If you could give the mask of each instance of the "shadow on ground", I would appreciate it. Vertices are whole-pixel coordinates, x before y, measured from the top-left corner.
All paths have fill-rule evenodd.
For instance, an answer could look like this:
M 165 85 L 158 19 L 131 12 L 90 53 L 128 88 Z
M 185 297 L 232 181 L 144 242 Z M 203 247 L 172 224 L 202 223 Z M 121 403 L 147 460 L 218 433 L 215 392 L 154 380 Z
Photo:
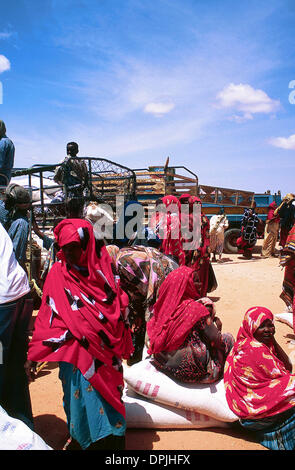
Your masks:
M 34 431 L 54 450 L 61 450 L 63 447 L 68 437 L 68 430 L 66 422 L 59 418 L 55 415 L 47 414 L 42 415 L 34 417 Z

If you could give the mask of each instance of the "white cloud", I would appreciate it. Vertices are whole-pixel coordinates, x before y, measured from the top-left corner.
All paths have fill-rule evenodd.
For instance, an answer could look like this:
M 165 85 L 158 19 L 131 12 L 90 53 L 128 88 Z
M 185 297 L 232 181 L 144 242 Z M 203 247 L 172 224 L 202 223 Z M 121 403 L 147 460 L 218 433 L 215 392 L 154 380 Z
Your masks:
M 272 145 L 276 147 L 288 150 L 295 150 L 295 134 L 294 134 L 287 137 L 279 137 L 270 139 L 269 142 Z
M 232 83 L 225 87 L 217 96 L 219 107 L 226 108 L 230 108 L 243 114 L 240 115 L 235 115 L 231 118 L 239 121 L 253 119 L 253 114 L 262 113 L 268 114 L 273 113 L 280 108 L 280 101 L 271 99 L 263 90 L 253 88 L 247 84 L 239 84 L 237 85 Z
M 4 55 L 0 55 L 0 73 L 2 73 L 10 69 L 10 62 Z
M 13 34 L 14 33 L 8 32 L 0 32 L 0 40 L 3 39 L 9 39 Z
M 170 102 L 165 103 L 163 102 L 152 102 L 147 104 L 144 108 L 144 112 L 147 113 L 153 114 L 153 115 L 158 117 L 163 116 L 163 115 L 168 113 L 173 110 L 175 106 L 174 103 Z

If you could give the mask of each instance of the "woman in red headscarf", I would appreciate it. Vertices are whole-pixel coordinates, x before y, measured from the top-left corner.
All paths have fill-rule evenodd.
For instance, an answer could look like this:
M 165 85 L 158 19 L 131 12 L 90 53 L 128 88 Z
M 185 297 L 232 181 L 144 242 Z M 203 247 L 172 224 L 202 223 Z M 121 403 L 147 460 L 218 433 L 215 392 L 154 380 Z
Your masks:
M 210 260 L 210 224 L 209 220 L 205 214 L 203 214 L 201 200 L 195 196 L 191 196 L 190 203 L 192 214 L 194 205 L 201 205 L 201 235 L 199 247 L 194 250 L 190 253 L 190 259 L 187 265 L 192 267 L 193 269 L 197 271 L 202 287 L 201 290 L 201 296 L 204 297 L 210 292 L 211 292 L 217 288 L 217 282 Z M 192 217 L 196 217 L 194 214 Z
M 185 254 L 185 265 L 190 266 L 195 249 L 200 248 L 201 236 L 201 214 L 200 210 L 196 210 L 197 205 L 194 205 L 194 197 L 187 193 L 180 195 L 179 199 L 181 210 L 180 214 L 181 228 L 181 241 Z
M 160 249 L 160 251 L 169 256 L 181 266 L 185 264 L 185 255 L 182 244 L 180 226 L 180 203 L 177 197 L 172 195 L 162 197 L 161 202 L 162 204 L 157 206 L 156 218 L 151 219 L 151 227 L 159 238 L 163 240 Z M 156 220 L 156 227 L 154 226 Z
M 131 336 L 126 316 L 126 308 L 128 304 L 128 297 L 121 290 L 112 272 L 111 259 L 104 246 L 101 249 L 99 258 L 96 252 L 92 225 L 88 221 L 77 219 L 65 219 L 55 227 L 54 234 L 58 245 L 61 249 L 58 255 L 60 262 L 56 262 L 49 272 L 44 285 L 42 304 L 35 323 L 35 328 L 29 349 L 26 367 L 29 376 L 34 366 L 34 361 L 59 362 L 64 394 L 64 405 L 71 437 L 84 449 L 123 448 L 126 424 L 124 404 L 121 397 L 124 385 L 122 372 L 121 359 L 129 357 L 133 349 Z
M 275 249 L 276 243 L 278 239 L 280 220 L 279 215 L 275 216 L 274 213 L 277 207 L 275 200 L 268 206 L 268 212 L 266 221 L 264 234 L 264 238 L 261 255 L 264 257 L 278 256 L 275 253 Z
M 288 357 L 276 341 L 274 336 L 275 332 L 272 312 L 265 307 L 252 307 L 246 313 L 235 344 L 226 361 L 224 373 L 224 380 L 226 391 L 226 397 L 230 408 L 240 419 L 241 425 L 246 429 L 254 432 L 262 445 L 273 450 L 283 449 L 288 450 L 295 450 L 295 376 L 292 372 L 292 366 Z
M 224 364 L 227 355 L 233 345 L 234 340 L 231 334 L 221 334 L 221 322 L 215 315 L 213 302 L 208 299 L 200 299 L 200 293 L 194 279 L 195 271 L 189 267 L 183 266 L 171 272 L 160 287 L 158 299 L 153 308 L 153 316 L 147 324 L 147 330 L 149 341 L 148 353 L 153 355 L 154 366 L 169 376 L 183 382 L 213 383 L 222 377 Z

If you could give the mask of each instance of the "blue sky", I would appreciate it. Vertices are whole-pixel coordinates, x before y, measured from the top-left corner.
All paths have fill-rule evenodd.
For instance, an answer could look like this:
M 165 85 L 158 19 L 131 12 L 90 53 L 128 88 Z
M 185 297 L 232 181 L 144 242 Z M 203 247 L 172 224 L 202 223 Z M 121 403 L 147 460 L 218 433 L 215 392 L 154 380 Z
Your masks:
M 243 1 L 221 0 L 11 0 L 1 5 L 0 32 L 0 76 L 3 98 L 0 108 L 0 118 L 5 121 L 8 135 L 16 145 L 15 167 L 25 167 L 40 163 L 56 163 L 64 157 L 66 143 L 73 140 L 79 143 L 80 155 L 107 158 L 132 168 L 164 164 L 168 155 L 172 166 L 183 165 L 198 174 L 200 184 L 226 187 L 259 192 L 270 191 L 295 192 L 295 98 L 295 81 L 295 43 L 294 38 L 295 0 Z

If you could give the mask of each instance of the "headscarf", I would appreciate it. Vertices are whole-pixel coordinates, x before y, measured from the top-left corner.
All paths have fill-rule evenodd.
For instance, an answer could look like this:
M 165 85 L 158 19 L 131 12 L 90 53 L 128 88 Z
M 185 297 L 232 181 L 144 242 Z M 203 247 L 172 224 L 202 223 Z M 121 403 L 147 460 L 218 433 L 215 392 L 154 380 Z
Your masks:
M 145 297 L 146 301 L 145 304 L 149 305 L 151 300 L 155 298 L 160 285 L 171 271 L 178 268 L 178 264 L 155 248 L 142 246 L 134 246 L 132 247 L 126 247 L 121 249 L 117 256 L 117 267 L 120 278 L 122 277 L 133 290 L 138 292 Z M 124 283 L 124 292 L 127 286 Z
M 16 204 L 26 204 L 31 202 L 31 197 L 29 191 L 25 188 L 24 187 L 14 183 L 10 183 L 7 187 L 4 194 Z
M 192 204 L 196 204 L 196 203 L 201 205 L 202 207 L 202 202 L 200 198 L 196 196 L 191 196 L 190 203 Z
M 167 212 L 159 217 L 159 231 L 157 234 L 160 239 L 162 234 L 164 231 L 163 243 L 162 241 L 161 250 L 165 255 L 172 255 L 178 258 L 179 265 L 185 265 L 185 254 L 183 249 L 181 240 L 180 221 L 180 203 L 177 197 L 172 195 L 163 197 L 162 202 L 167 208 Z
M 0 139 L 4 137 L 5 137 L 6 133 L 6 128 L 5 124 L 1 119 L 0 121 Z
M 271 202 L 268 207 L 268 211 L 267 220 L 269 221 L 274 220 L 275 222 L 279 222 L 280 220 L 280 219 L 279 215 L 275 216 L 274 214 L 275 210 L 277 207 L 277 205 L 275 201 Z
M 199 210 L 194 212 L 194 208 L 197 202 L 199 204 L 201 209 L 201 203 L 200 199 L 195 196 L 191 196 L 190 194 L 182 194 L 179 199 L 182 203 L 181 218 L 181 239 L 183 247 L 186 252 L 186 265 L 190 265 L 190 261 L 193 253 L 196 250 L 200 247 L 201 239 L 201 213 Z
M 282 199 L 285 200 L 288 202 L 292 201 L 295 197 L 295 195 L 293 193 L 289 193 Z
M 254 338 L 254 334 L 258 327 L 267 319 L 273 321 L 273 313 L 265 307 L 252 307 L 246 313 L 241 327 L 238 332 L 237 339 L 233 348 L 226 361 L 224 373 L 224 380 L 227 400 L 230 408 L 239 417 L 245 419 L 259 419 L 272 416 L 294 407 L 295 403 L 295 376 L 287 371 L 283 363 L 278 358 L 273 345 L 268 346 Z
M 202 211 L 202 202 L 200 198 L 196 196 L 191 196 L 190 203 L 191 209 L 193 214 L 193 208 L 195 204 L 201 205 L 201 244 L 195 252 L 193 258 L 193 264 L 196 269 L 199 267 L 201 259 L 207 258 L 209 260 L 210 235 L 210 223 L 208 218 Z
M 128 303 L 128 296 L 121 291 L 115 280 L 111 266 L 111 258 L 103 246 L 98 259 L 96 252 L 92 225 L 88 221 L 77 219 L 65 219 L 57 225 L 54 231 L 57 243 L 61 247 L 72 242 L 80 242 L 82 253 L 78 266 L 69 266 L 66 261 L 62 250 L 58 254 L 60 261 L 53 265 L 45 281 L 41 307 L 36 320 L 34 333 L 29 348 L 28 359 L 35 361 L 44 361 L 53 362 L 64 361 L 72 364 L 78 368 L 86 379 L 106 400 L 112 407 L 125 416 L 125 409 L 121 399 L 121 393 L 124 387 L 122 372 L 121 359 L 129 357 L 133 350 L 131 335 L 126 318 L 126 311 Z
M 242 228 L 242 237 L 248 244 L 253 245 L 256 243 L 257 237 L 257 226 L 259 222 L 259 219 L 255 211 L 255 208 L 248 208 L 250 209 L 245 209 L 244 212 L 241 224 Z
M 210 315 L 205 306 L 195 301 L 201 297 L 194 283 L 193 274 L 193 269 L 183 266 L 171 272 L 166 278 L 159 290 L 158 299 L 154 306 L 152 319 L 147 323 L 147 331 L 149 338 L 150 346 L 147 354 L 153 354 L 164 351 L 168 352 L 173 351 L 181 347 L 194 325 L 203 317 Z
M 182 194 L 179 198 L 179 200 L 180 204 L 184 204 L 189 202 L 191 198 L 191 195 L 189 193 L 186 193 Z

